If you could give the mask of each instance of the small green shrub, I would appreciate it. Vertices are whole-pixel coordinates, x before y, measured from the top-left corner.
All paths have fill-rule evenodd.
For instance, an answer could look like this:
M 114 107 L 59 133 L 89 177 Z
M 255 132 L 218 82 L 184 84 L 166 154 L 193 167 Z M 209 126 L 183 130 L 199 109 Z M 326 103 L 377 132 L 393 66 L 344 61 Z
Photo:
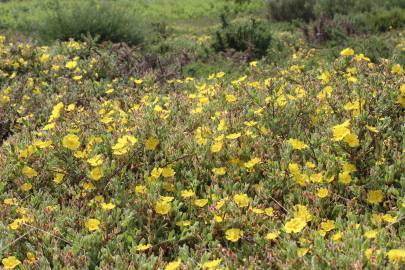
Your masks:
M 374 36 L 373 36 L 366 39 L 356 39 L 352 42 L 350 42 L 352 46 L 356 51 L 360 52 L 364 52 L 364 54 L 368 56 L 373 62 L 380 60 L 380 58 L 389 58 L 392 56 L 393 48 L 392 44 L 383 38 Z
M 389 10 L 381 9 L 377 10 L 368 16 L 368 20 L 369 24 L 370 25 L 374 28 L 373 30 L 380 32 L 384 32 L 391 29 L 397 29 L 402 27 L 405 26 L 405 10 L 400 8 L 394 8 Z
M 303 30 L 306 40 L 312 43 L 328 43 L 329 46 L 334 46 L 338 45 L 352 35 L 356 33 L 356 30 L 352 21 L 351 18 L 345 15 L 337 15 L 334 20 L 327 17 L 323 17 L 307 24 L 308 25 L 303 26 Z
M 253 19 L 248 23 L 238 23 L 232 24 L 228 23 L 225 15 L 221 16 L 222 22 L 222 26 L 215 34 L 214 41 L 212 45 L 213 49 L 218 52 L 233 49 L 240 52 L 249 52 L 252 58 L 259 58 L 265 55 L 272 41 L 272 35 L 269 27 L 265 23 L 257 21 Z
M 68 40 L 69 38 L 80 39 L 84 36 L 89 36 L 97 37 L 101 41 L 124 42 L 132 44 L 139 44 L 143 39 L 143 31 L 144 27 L 140 21 L 134 9 L 127 2 L 121 2 L 117 4 L 113 1 L 92 0 L 84 1 L 79 1 L 75 0 L 69 1 L 64 1 L 58 0 L 49 3 L 47 14 L 41 22 L 35 27 L 41 37 L 47 40 Z
M 308 22 L 315 18 L 314 10 L 313 8 L 317 0 L 282 0 L 284 1 L 276 0 L 269 0 L 268 3 L 270 15 L 271 18 L 277 21 L 290 21 L 298 19 Z

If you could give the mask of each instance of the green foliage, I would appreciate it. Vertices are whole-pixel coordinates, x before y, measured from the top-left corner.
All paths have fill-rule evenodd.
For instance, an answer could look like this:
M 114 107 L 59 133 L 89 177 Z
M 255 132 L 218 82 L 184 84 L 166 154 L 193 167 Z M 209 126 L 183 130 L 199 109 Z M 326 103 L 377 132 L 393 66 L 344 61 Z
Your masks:
M 393 29 L 398 29 L 405 26 L 405 10 L 400 8 L 394 8 L 390 9 L 378 9 L 374 11 L 366 16 L 367 20 L 364 24 L 369 25 L 372 31 L 384 32 Z
M 353 47 L 356 51 L 360 51 L 365 53 L 364 54 L 368 56 L 371 60 L 375 62 L 379 60 L 381 59 L 379 58 L 389 58 L 392 56 L 393 48 L 394 50 L 392 43 L 380 37 L 377 37 L 373 36 L 366 39 L 360 38 L 349 41 L 348 45 Z
M 251 58 L 259 58 L 265 55 L 272 42 L 272 34 L 269 25 L 253 19 L 248 23 L 229 23 L 225 15 L 221 15 L 222 25 L 220 29 L 215 34 L 214 40 L 212 44 L 213 49 L 218 52 L 232 49 L 239 52 L 247 52 Z
M 102 1 L 98 0 L 80 1 L 75 0 L 67 2 L 58 0 L 50 3 L 44 20 L 37 25 L 37 30 L 42 37 L 48 40 L 67 40 L 71 38 L 78 40 L 87 35 L 98 37 L 100 41 L 125 42 L 132 44 L 139 44 L 143 39 L 143 35 L 144 27 L 134 9 L 124 3 L 118 5 L 113 1 Z
M 298 19 L 302 20 L 307 22 L 315 18 L 313 7 L 316 0 L 285 0 L 281 1 L 277 0 L 269 0 L 268 2 L 270 15 L 274 20 L 279 21 L 290 21 Z

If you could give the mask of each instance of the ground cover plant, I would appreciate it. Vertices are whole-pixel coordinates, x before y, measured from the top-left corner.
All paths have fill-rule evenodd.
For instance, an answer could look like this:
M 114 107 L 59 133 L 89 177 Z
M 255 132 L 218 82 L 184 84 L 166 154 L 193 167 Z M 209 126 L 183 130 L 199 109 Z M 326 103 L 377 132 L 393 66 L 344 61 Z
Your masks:
M 346 37 L 344 44 L 326 45 L 308 42 L 300 24 L 274 23 L 260 16 L 267 3 L 255 1 L 220 1 L 215 5 L 200 6 L 201 10 L 211 9 L 216 25 L 203 26 L 204 22 L 188 20 L 198 12 L 196 1 L 191 1 L 183 5 L 185 17 L 167 19 L 167 25 L 161 22 L 149 25 L 155 30 L 133 47 L 123 42 L 85 35 L 71 39 L 67 37 L 52 41 L 16 36 L 17 29 L 10 26 L 0 41 L 0 269 L 378 269 L 402 269 L 405 265 L 405 141 L 405 121 L 404 31 L 400 26 L 366 37 L 374 44 L 366 44 L 362 36 Z M 142 12 L 149 14 L 165 13 L 163 6 L 153 4 Z M 17 2 L 7 2 L 7 12 L 21 8 Z M 251 53 L 254 39 L 261 53 Z M 20 20 L 8 16 L 8 26 Z M 38 2 L 27 1 L 34 10 Z M 227 16 L 226 25 L 217 18 Z M 217 50 L 218 38 L 222 40 L 222 47 Z M 233 10 L 219 10 L 228 4 Z M 249 29 L 257 23 L 261 28 Z M 238 36 L 248 37 L 242 40 L 234 39 Z

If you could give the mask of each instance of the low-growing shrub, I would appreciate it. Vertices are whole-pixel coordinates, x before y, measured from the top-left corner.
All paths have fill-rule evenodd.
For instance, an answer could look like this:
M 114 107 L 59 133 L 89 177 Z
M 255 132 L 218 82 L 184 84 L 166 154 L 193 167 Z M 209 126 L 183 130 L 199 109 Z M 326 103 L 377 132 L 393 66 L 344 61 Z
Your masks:
M 384 32 L 391 29 L 397 29 L 403 27 L 405 24 L 405 10 L 400 8 L 394 8 L 389 10 L 383 9 L 379 9 L 375 11 L 367 16 L 368 20 L 367 19 L 368 24 L 373 28 L 372 30 L 380 32 Z
M 365 53 L 364 54 L 368 56 L 371 60 L 375 62 L 379 60 L 381 59 L 379 58 L 390 58 L 394 49 L 391 43 L 384 39 L 380 37 L 377 37 L 373 36 L 366 39 L 361 38 L 355 39 L 354 40 L 349 42 L 349 45 L 353 47 L 356 51 L 360 51 Z
M 80 39 L 85 35 L 97 36 L 100 41 L 125 42 L 132 44 L 139 44 L 143 39 L 144 26 L 139 19 L 136 12 L 130 5 L 125 2 L 121 2 L 117 4 L 113 1 L 92 0 L 86 1 L 79 1 L 75 0 L 69 1 L 64 1 L 58 0 L 49 3 L 47 7 L 47 14 L 37 26 L 34 26 L 34 30 L 38 31 L 40 36 L 47 40 L 67 40 L 71 38 Z
M 249 58 L 259 58 L 265 55 L 267 50 L 270 46 L 272 39 L 272 35 L 269 26 L 262 22 L 253 19 L 248 23 L 240 23 L 230 24 L 227 20 L 225 14 L 222 17 L 222 27 L 215 33 L 215 37 L 212 46 L 214 50 L 218 52 L 232 49 L 241 52 L 247 52 L 251 57 Z
M 270 17 L 277 21 L 290 21 L 298 19 L 302 20 L 307 22 L 315 18 L 314 10 L 313 8 L 317 0 L 285 0 L 281 1 L 277 0 L 269 0 L 268 3 L 269 7 Z
M 346 16 L 341 16 L 334 20 L 324 17 L 303 26 L 303 32 L 305 37 L 308 42 L 315 43 L 324 43 L 328 42 L 330 46 L 331 45 L 339 45 L 339 43 L 347 39 L 351 35 L 355 32 L 352 21 Z

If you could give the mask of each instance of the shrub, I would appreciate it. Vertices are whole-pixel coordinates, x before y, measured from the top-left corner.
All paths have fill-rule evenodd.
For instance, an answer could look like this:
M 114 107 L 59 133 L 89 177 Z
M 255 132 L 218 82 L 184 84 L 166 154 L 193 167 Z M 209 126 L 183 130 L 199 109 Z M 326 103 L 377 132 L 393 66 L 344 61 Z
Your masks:
M 314 43 L 323 43 L 327 42 L 331 46 L 338 45 L 345 40 L 350 36 L 354 34 L 356 30 L 352 21 L 351 18 L 345 15 L 338 15 L 335 19 L 331 19 L 327 17 L 322 17 L 304 26 L 303 25 L 303 29 L 304 35 L 307 41 Z
M 290 21 L 298 19 L 302 20 L 307 22 L 315 18 L 313 7 L 317 0 L 285 0 L 281 1 L 277 0 L 269 0 L 268 3 L 269 7 L 270 17 L 277 21 Z
M 253 58 L 259 58 L 265 55 L 267 50 L 270 46 L 272 39 L 272 35 L 269 27 L 262 22 L 257 21 L 253 19 L 248 23 L 243 23 L 229 24 L 225 15 L 221 15 L 222 23 L 222 27 L 215 33 L 215 37 L 212 46 L 215 51 L 225 51 L 229 49 L 233 49 L 240 52 L 249 52 Z
M 405 24 L 405 10 L 400 8 L 395 8 L 387 10 L 381 9 L 375 11 L 371 14 L 368 17 L 368 21 L 370 26 L 371 25 L 375 31 L 384 32 L 393 28 L 397 29 L 403 27 Z
M 80 39 L 85 35 L 96 37 L 101 41 L 124 42 L 132 44 L 139 44 L 143 39 L 143 34 L 141 30 L 144 28 L 138 18 L 136 13 L 126 2 L 122 2 L 118 5 L 113 1 L 103 1 L 99 0 L 79 1 L 75 0 L 69 1 L 64 1 L 58 0 L 49 3 L 46 16 L 36 27 L 40 36 L 47 40 L 52 40 L 56 39 L 63 40 L 68 40 L 69 38 Z
M 383 38 L 379 37 L 372 36 L 367 39 L 359 38 L 349 42 L 349 46 L 353 47 L 354 51 L 362 52 L 370 58 L 373 62 L 377 62 L 381 58 L 390 58 L 394 49 L 391 43 Z

